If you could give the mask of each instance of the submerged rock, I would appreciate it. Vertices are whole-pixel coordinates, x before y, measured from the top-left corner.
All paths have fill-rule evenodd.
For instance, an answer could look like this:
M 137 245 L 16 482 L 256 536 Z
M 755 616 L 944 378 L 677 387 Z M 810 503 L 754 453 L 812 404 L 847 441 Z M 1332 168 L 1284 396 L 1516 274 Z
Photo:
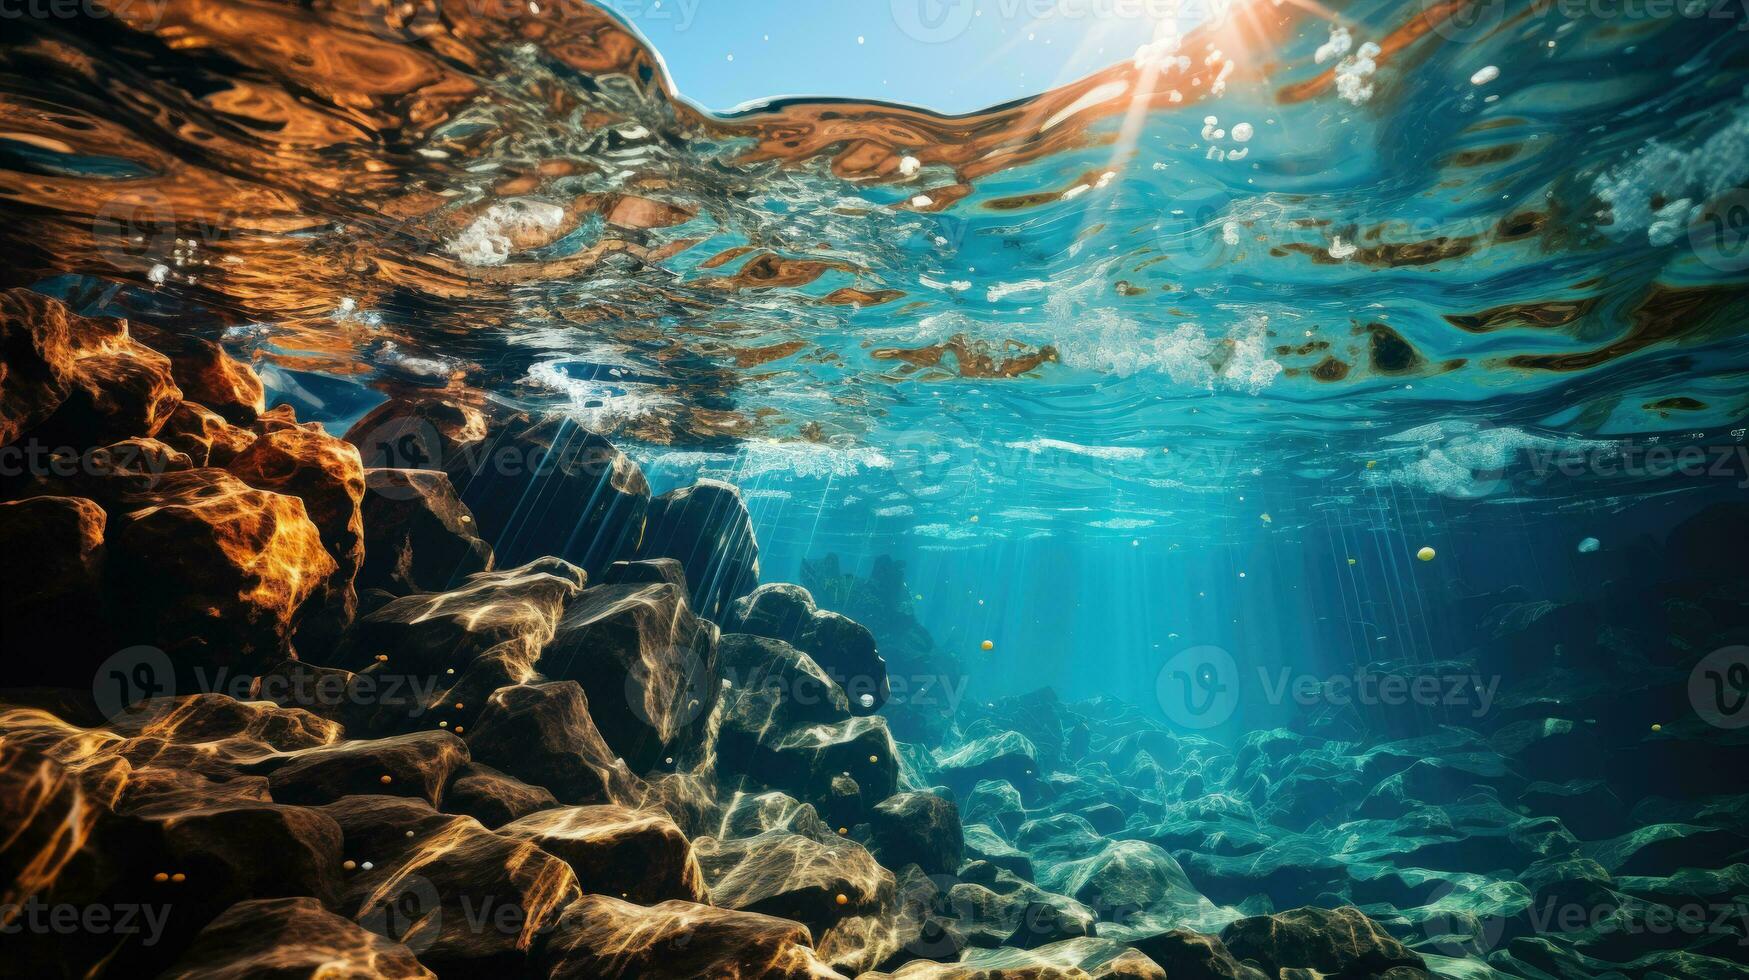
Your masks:
M 653 977 L 732 977 L 741 980 L 843 980 L 842 976 L 820 961 L 811 947 L 813 940 L 807 928 L 796 922 L 770 916 L 671 900 L 646 908 L 603 895 L 590 894 L 571 904 L 557 921 L 547 941 L 543 959 L 546 975 L 554 980 L 636 980 Z
M 685 835 L 663 815 L 612 805 L 543 809 L 505 825 L 497 831 L 508 838 L 527 840 L 570 864 L 584 893 L 611 893 L 639 904 L 654 904 L 671 898 L 706 904 L 709 898 L 700 866 Z
M 231 474 L 217 469 L 196 469 L 164 475 L 149 492 L 128 496 L 123 509 L 111 509 L 107 535 L 108 577 L 117 609 L 118 641 L 151 644 L 164 649 L 180 668 L 225 666 L 249 673 L 261 670 L 281 659 L 309 600 L 334 577 L 337 567 L 300 499 L 250 487 Z
M 917 864 L 925 874 L 944 875 L 957 871 L 963 861 L 965 846 L 958 813 L 953 802 L 930 793 L 914 792 L 894 794 L 875 805 L 869 815 L 872 838 L 871 850 L 885 867 L 901 868 L 907 864 Z
M 576 680 L 587 691 L 596 725 L 616 752 L 637 772 L 647 772 L 664 757 L 690 758 L 698 741 L 697 726 L 713 709 L 719 692 L 716 627 L 692 615 L 683 592 L 668 583 L 644 585 L 613 585 L 590 588 L 573 601 L 541 656 L 540 669 L 549 677 Z
M 1425 976 L 1425 961 L 1394 938 L 1359 910 L 1349 906 L 1331 910 L 1307 907 L 1272 915 L 1247 918 L 1232 923 L 1221 934 L 1222 943 L 1239 959 L 1254 962 L 1270 973 L 1296 968 L 1313 969 L 1322 974 L 1358 980 L 1385 975 L 1398 970 L 1414 971 L 1392 977 Z
M 724 615 L 725 630 L 779 639 L 809 654 L 847 694 L 852 713 L 864 715 L 878 711 L 891 695 L 886 664 L 877 651 L 874 637 L 866 628 L 842 615 L 819 610 L 806 588 L 786 583 L 764 584 L 734 603 Z
M 1140 952 L 1113 941 L 1080 937 L 1028 950 L 1007 948 L 973 951 L 957 963 L 912 962 L 891 973 L 866 973 L 861 980 L 1006 980 L 1010 978 L 1036 978 L 1050 980 L 1167 980 L 1168 974 Z
M 881 867 L 865 849 L 852 841 L 839 839 L 818 840 L 784 831 L 774 831 L 733 841 L 707 837 L 694 842 L 695 851 L 707 881 L 713 903 L 723 907 L 766 914 L 798 921 L 821 934 L 846 917 L 876 912 L 892 904 L 896 885 L 892 873 Z
M 670 557 L 681 562 L 691 593 L 691 605 L 703 617 L 721 622 L 731 603 L 755 589 L 759 578 L 758 549 L 750 518 L 737 488 L 714 480 L 703 480 L 692 486 L 670 491 L 648 502 L 648 520 L 637 555 L 646 558 Z
M 445 473 L 410 469 L 372 469 L 365 471 L 366 494 L 362 506 L 365 558 L 355 581 L 359 588 L 381 588 L 397 594 L 444 591 L 474 573 L 492 570 L 494 557 L 490 546 L 478 536 L 475 519 L 458 498 Z
M 576 681 L 504 687 L 492 694 L 482 715 L 466 736 L 472 757 L 530 784 L 547 788 L 561 802 L 570 804 L 630 802 L 635 794 L 635 779 L 613 755 L 591 719 L 587 698 Z
M 47 496 L 0 504 L 0 554 L 16 557 L 0 563 L 0 622 L 6 623 L 7 645 L 17 650 L 57 650 L 57 656 L 15 656 L 8 665 L 8 682 L 18 686 L 52 685 L 82 688 L 90 684 L 101 657 L 107 656 L 103 593 L 105 513 L 95 502 L 81 498 Z M 66 629 L 72 623 L 82 624 L 79 630 Z M 31 561 L 17 560 L 16 556 L 33 556 Z
M 314 898 L 255 899 L 236 903 L 205 927 L 188 950 L 167 974 L 185 980 L 241 980 L 252 977 L 279 976 L 366 976 L 388 980 L 410 980 L 437 976 L 420 964 L 408 947 L 383 938 L 330 911 Z
M 444 460 L 443 466 L 463 502 L 475 516 L 481 537 L 491 544 L 501 565 L 521 564 L 551 554 L 565 559 L 596 576 L 613 562 L 629 556 L 637 546 L 650 502 L 648 484 L 639 466 L 601 436 L 585 431 L 569 418 L 516 415 L 491 425 L 485 441 Z

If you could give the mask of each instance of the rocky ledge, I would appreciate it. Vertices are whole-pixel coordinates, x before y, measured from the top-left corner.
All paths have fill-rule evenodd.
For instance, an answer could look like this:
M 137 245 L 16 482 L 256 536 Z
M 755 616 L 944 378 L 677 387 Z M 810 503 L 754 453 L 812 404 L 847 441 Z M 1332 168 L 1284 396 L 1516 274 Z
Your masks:
M 1064 704 L 1049 692 L 946 709 L 896 688 L 886 658 L 952 686 L 959 671 L 908 615 L 901 568 L 885 562 L 865 581 L 822 561 L 803 570 L 813 587 L 759 581 L 758 546 L 736 490 L 711 482 L 655 496 L 633 460 L 573 424 L 440 397 L 386 402 L 342 438 L 266 404 L 254 372 L 210 344 L 135 340 L 124 322 L 81 318 L 52 300 L 19 290 L 0 295 L 0 443 L 19 461 L 0 482 L 1 605 L 14 655 L 0 705 L 0 921 L 7 929 L 5 971 L 27 975 L 670 978 L 1158 978 L 1218 980 L 1744 976 L 1741 929 L 1648 944 L 1634 928 L 1684 904 L 1734 902 L 1749 889 L 1744 808 L 1687 786 L 1696 764 L 1723 766 L 1741 750 L 1698 729 L 1638 738 L 1582 720 L 1609 692 L 1576 693 L 1571 707 L 1528 698 L 1493 732 L 1454 728 L 1395 742 L 1288 729 L 1254 733 L 1233 748 L 1175 731 L 1111 700 Z M 1603 745 L 1658 772 L 1574 779 L 1551 761 Z M 1549 902 L 1604 910 L 1574 929 L 1552 929 L 1540 911 Z M 1714 595 L 1713 616 L 1742 612 Z

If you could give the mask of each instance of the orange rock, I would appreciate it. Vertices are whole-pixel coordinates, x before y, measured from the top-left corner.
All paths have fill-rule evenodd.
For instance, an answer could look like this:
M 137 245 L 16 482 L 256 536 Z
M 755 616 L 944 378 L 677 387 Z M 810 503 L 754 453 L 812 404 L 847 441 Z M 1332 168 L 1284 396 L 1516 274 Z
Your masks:
M 172 374 L 185 397 L 200 403 L 231 422 L 240 425 L 253 421 L 265 408 L 264 386 L 252 367 L 231 357 L 218 344 L 200 338 L 178 337 L 175 341 L 160 348 L 170 357 Z
M 204 468 L 164 475 L 152 491 L 130 496 L 127 510 L 113 510 L 107 541 L 114 600 L 119 607 L 118 639 L 127 643 L 150 643 L 166 650 L 181 665 L 201 664 L 261 670 L 282 658 L 306 602 L 335 576 L 336 566 L 300 499 L 248 486 L 226 471 Z
M 187 454 L 195 466 L 227 466 L 258 437 L 253 431 L 233 425 L 218 414 L 198 403 L 185 401 L 173 412 L 159 433 L 159 439 L 174 448 Z
M 335 566 L 324 586 L 321 609 L 308 624 L 316 630 L 306 638 L 316 643 L 331 644 L 357 611 L 353 581 L 364 560 L 361 506 L 365 488 L 364 473 L 357 448 L 318 429 L 292 426 L 272 428 L 253 442 L 230 463 L 226 470 L 250 486 L 300 498 Z
M 65 683 L 83 687 L 90 684 L 96 656 L 104 653 L 101 594 L 105 513 L 99 505 L 91 500 L 73 497 L 43 496 L 0 505 L 0 554 L 8 557 L 0 563 L 0 622 L 5 623 L 6 647 L 20 651 L 53 651 L 53 656 L 21 656 L 10 659 L 6 685 L 19 687 Z
M 375 468 L 444 469 L 460 457 L 484 445 L 488 433 L 484 414 L 476 407 L 449 398 L 417 400 L 394 398 L 373 409 L 352 426 L 344 438 L 358 447 L 368 466 Z
M 136 436 L 154 436 L 180 401 L 182 393 L 172 378 L 169 359 L 132 339 L 124 319 L 78 317 L 57 301 L 16 289 L 0 295 L 0 345 L 5 394 L 0 397 L 0 441 L 10 442 L 29 431 L 43 446 L 72 448 L 75 452 Z
M 10 444 L 25 432 L 47 419 L 68 395 L 73 368 L 68 323 L 71 315 L 62 304 L 21 287 L 0 292 L 0 445 Z

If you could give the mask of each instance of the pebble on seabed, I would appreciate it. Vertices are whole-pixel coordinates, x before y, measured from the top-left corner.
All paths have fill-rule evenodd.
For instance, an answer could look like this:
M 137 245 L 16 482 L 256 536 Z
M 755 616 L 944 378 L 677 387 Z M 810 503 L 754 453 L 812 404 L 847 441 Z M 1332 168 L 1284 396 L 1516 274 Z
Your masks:
M 1436 552 L 1432 547 L 1424 546 L 1417 552 L 1416 557 L 1423 562 L 1430 562 L 1435 558 Z
M 985 640 L 981 642 L 980 646 L 982 650 L 987 651 L 993 650 L 994 645 L 992 640 Z
M 386 785 L 392 783 L 393 777 L 388 774 L 384 774 L 379 777 L 379 783 Z
M 835 898 L 836 904 L 843 906 L 848 904 L 849 900 L 848 896 L 843 893 L 838 893 Z

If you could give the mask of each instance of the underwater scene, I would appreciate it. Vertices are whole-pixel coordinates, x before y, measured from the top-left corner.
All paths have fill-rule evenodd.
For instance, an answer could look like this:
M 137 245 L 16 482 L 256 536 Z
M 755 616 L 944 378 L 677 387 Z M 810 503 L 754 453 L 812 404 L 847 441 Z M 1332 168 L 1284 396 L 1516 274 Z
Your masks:
M 1749 977 L 1749 1 L 1723 0 L 0 0 L 0 913 L 0 977 L 899 978 L 906 980 L 1665 980 Z

